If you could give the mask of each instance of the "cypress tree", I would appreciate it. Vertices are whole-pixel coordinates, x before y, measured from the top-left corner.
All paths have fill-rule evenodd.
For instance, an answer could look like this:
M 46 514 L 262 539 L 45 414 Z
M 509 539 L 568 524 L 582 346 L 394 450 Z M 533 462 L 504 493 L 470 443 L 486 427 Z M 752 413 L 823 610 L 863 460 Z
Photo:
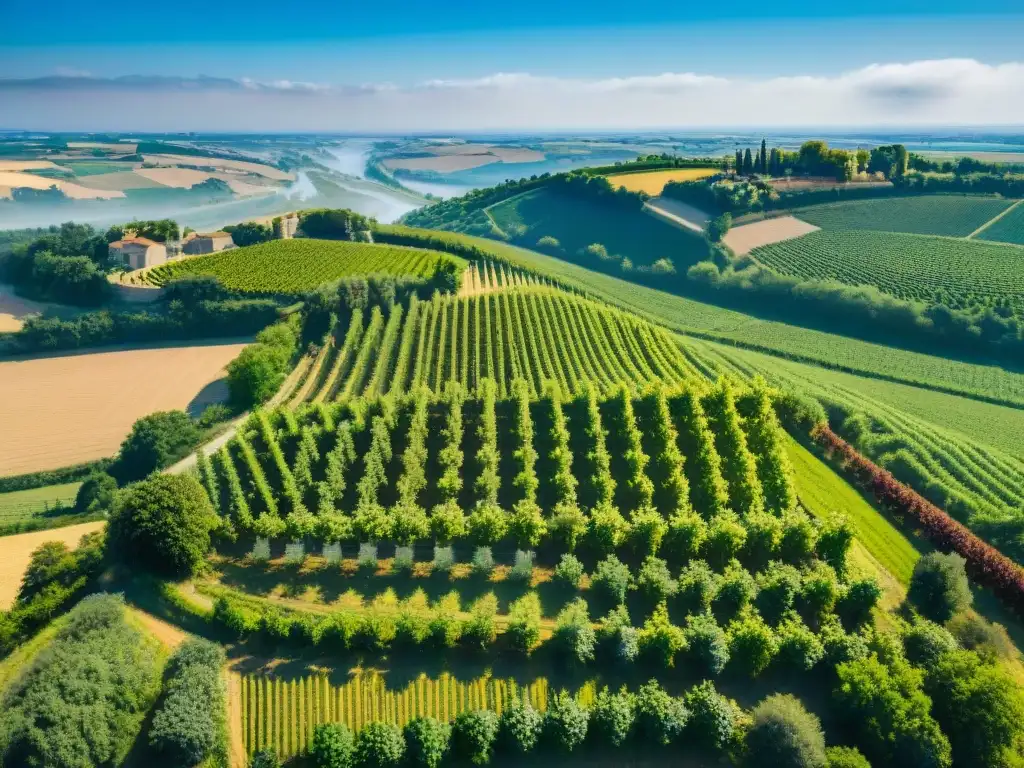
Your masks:
M 767 174 L 768 169 L 767 160 L 767 153 L 766 140 L 762 137 L 759 162 L 761 174 Z
M 744 153 L 743 158 L 743 170 L 745 175 L 751 175 L 754 171 L 752 154 L 749 148 L 747 148 Z
M 739 149 L 736 150 L 735 166 L 735 170 L 737 174 L 743 174 L 743 158 L 742 151 Z

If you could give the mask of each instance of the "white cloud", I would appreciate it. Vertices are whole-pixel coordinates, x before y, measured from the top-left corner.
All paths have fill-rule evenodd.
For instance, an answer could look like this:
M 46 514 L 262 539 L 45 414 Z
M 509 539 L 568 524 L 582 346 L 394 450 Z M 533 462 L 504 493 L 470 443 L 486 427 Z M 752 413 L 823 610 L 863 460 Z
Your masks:
M 830 77 L 810 75 L 770 78 L 731 78 L 691 72 L 599 79 L 566 78 L 502 72 L 474 79 L 427 79 L 410 87 L 384 83 L 338 86 L 281 80 L 269 82 L 217 78 L 129 77 L 108 80 L 68 75 L 31 80 L 0 80 L 6 127 L 58 130 L 126 130 L 380 131 L 481 130 L 698 128 L 760 126 L 857 127 L 915 125 L 1024 125 L 1024 63 L 986 64 L 969 58 L 876 64 Z

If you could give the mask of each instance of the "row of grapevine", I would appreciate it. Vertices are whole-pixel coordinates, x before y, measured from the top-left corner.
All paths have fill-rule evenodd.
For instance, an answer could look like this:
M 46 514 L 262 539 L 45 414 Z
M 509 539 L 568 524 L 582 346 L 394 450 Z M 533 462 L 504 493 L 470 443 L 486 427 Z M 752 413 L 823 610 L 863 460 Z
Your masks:
M 555 518 L 554 534 L 571 549 L 588 522 L 578 506 L 601 511 L 608 525 L 622 530 L 624 516 L 651 529 L 653 538 L 640 548 L 656 550 L 667 522 L 692 520 L 694 512 L 708 524 L 737 525 L 729 510 L 744 518 L 783 517 L 796 507 L 791 471 L 768 391 L 762 385 L 739 393 L 742 416 L 732 386 L 724 381 L 706 393 L 690 388 L 677 392 L 657 385 L 636 399 L 622 387 L 611 400 L 601 401 L 593 388 L 563 405 L 560 387 L 549 382 L 540 401 L 531 400 L 526 382 L 513 381 L 513 400 L 499 402 L 508 420 L 499 421 L 497 385 L 484 379 L 478 398 L 467 398 L 460 384 L 450 381 L 439 399 L 423 388 L 393 400 L 358 400 L 331 406 L 306 406 L 297 413 L 289 410 L 256 413 L 208 471 L 218 506 L 239 531 L 272 538 L 286 534 L 293 539 L 392 541 L 407 544 L 428 538 L 430 529 L 442 543 L 467 535 L 465 515 L 470 515 L 468 534 L 480 543 L 494 543 L 510 533 L 523 547 L 535 547 Z M 779 523 L 761 519 L 772 537 Z M 427 440 L 433 427 L 441 431 L 438 441 Z M 472 434 L 464 427 L 472 419 Z
M 539 396 L 548 380 L 556 383 L 565 397 L 589 382 L 604 394 L 612 392 L 623 382 L 634 388 L 656 379 L 675 386 L 700 374 L 667 332 L 629 315 L 554 288 L 527 287 L 461 297 L 436 293 L 430 301 L 411 300 L 407 312 L 396 306 L 386 319 L 379 308 L 374 308 L 364 326 L 363 312 L 354 313 L 340 347 L 331 342 L 322 350 L 292 397 L 293 404 L 305 401 L 323 402 L 347 397 L 398 394 L 423 385 L 440 394 L 448 381 L 455 381 L 474 392 L 485 377 L 495 380 L 500 397 L 508 397 L 512 380 L 523 378 L 532 397 Z
M 546 679 L 539 678 L 528 684 L 519 684 L 514 680 L 485 677 L 463 682 L 443 672 L 438 678 L 417 677 L 403 689 L 389 689 L 384 677 L 374 674 L 361 674 L 344 683 L 336 684 L 325 676 L 313 676 L 287 680 L 263 675 L 243 675 L 240 680 L 244 746 L 247 755 L 269 746 L 283 759 L 306 753 L 310 747 L 314 727 L 321 723 L 340 722 L 357 731 L 370 722 L 384 721 L 403 726 L 415 717 L 432 717 L 445 722 L 453 720 L 460 712 L 487 708 L 500 714 L 510 701 L 527 701 L 541 713 L 547 709 L 549 687 Z M 587 686 L 579 692 L 580 703 L 589 704 L 594 698 L 593 686 Z

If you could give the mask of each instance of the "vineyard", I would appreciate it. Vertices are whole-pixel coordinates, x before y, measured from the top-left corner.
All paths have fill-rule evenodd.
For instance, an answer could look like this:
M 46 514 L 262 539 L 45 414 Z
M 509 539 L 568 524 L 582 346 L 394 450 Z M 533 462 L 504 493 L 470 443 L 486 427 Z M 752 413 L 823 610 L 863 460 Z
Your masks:
M 768 352 L 776 356 L 814 363 L 822 366 L 978 398 L 1024 405 L 1024 375 L 995 365 L 983 365 L 929 355 L 773 321 L 766 320 L 633 283 L 536 252 L 487 239 L 449 232 L 418 230 L 400 226 L 385 226 L 375 235 L 378 239 L 395 238 L 406 243 L 421 243 L 426 247 L 458 253 L 474 252 L 503 260 L 581 291 L 631 313 L 679 332 Z
M 162 285 L 173 279 L 200 274 L 216 276 L 228 290 L 261 294 L 299 294 L 346 276 L 372 274 L 429 276 L 440 258 L 451 258 L 429 250 L 345 241 L 301 239 L 287 239 L 171 262 L 146 272 L 148 281 L 155 285 Z
M 873 386 L 846 374 L 827 372 L 796 363 L 780 361 L 755 353 L 696 343 L 695 349 L 714 374 L 728 374 L 744 378 L 758 374 L 781 386 L 796 387 L 820 400 L 840 416 L 837 426 L 840 433 L 868 456 L 1012 558 L 1024 558 L 1018 532 L 1024 500 L 1024 458 L 1018 438 L 1021 411 L 967 402 L 948 402 L 953 399 L 945 395 L 923 395 L 910 390 L 894 406 L 879 397 L 878 389 L 895 387 L 879 381 Z M 935 411 L 963 412 L 966 422 L 959 431 L 937 427 L 927 419 Z M 979 434 L 973 439 L 965 434 L 973 428 Z M 919 415 L 912 413 L 915 405 L 923 406 Z M 978 426 L 987 426 L 988 432 L 981 433 Z
M 429 302 L 412 297 L 408 307 L 394 306 L 387 317 L 378 306 L 368 311 L 356 310 L 347 324 L 335 329 L 289 400 L 294 404 L 302 401 L 323 402 L 359 395 L 398 393 L 424 385 L 439 393 L 450 380 L 475 390 L 484 378 L 496 380 L 500 397 L 508 394 L 508 381 L 524 377 L 532 394 L 541 392 L 545 381 L 555 381 L 564 394 L 575 391 L 585 381 L 606 392 L 623 381 L 640 383 L 657 379 L 674 384 L 696 373 L 675 341 L 667 332 L 625 313 L 562 291 L 543 287 L 526 287 L 458 296 L 437 293 Z
M 996 241 L 1024 245 L 1024 203 L 1019 202 L 1015 207 L 976 236 L 978 240 Z
M 308 749 L 316 724 L 340 721 L 356 732 L 370 722 L 384 721 L 402 727 L 415 717 L 433 717 L 443 722 L 453 720 L 460 712 L 478 709 L 488 709 L 499 714 L 510 700 L 527 701 L 537 710 L 543 712 L 548 704 L 548 688 L 543 677 L 526 686 L 520 686 L 513 680 L 482 678 L 471 681 L 461 681 L 445 674 L 434 680 L 421 675 L 402 690 L 388 690 L 384 678 L 376 675 L 358 675 L 345 684 L 333 685 L 324 675 L 287 680 L 278 678 L 246 675 L 241 678 L 241 696 L 243 727 L 246 753 L 251 754 L 265 747 L 272 747 L 282 759 L 305 753 Z
M 654 512 L 666 519 L 695 510 L 707 518 L 724 514 L 727 508 L 740 515 L 790 511 L 794 503 L 785 462 L 767 393 L 758 389 L 741 395 L 739 407 L 731 387 L 723 383 L 702 395 L 691 388 L 672 395 L 659 386 L 635 401 L 623 388 L 610 400 L 599 400 L 594 390 L 564 401 L 555 387 L 546 387 L 542 396 L 532 400 L 525 381 L 513 382 L 511 399 L 496 399 L 496 387 L 488 380 L 481 385 L 479 397 L 470 397 L 459 385 L 448 385 L 441 397 L 422 389 L 393 400 L 357 400 L 256 413 L 229 444 L 200 464 L 204 481 L 215 503 L 236 530 L 264 537 L 387 540 L 393 535 L 409 544 L 428 535 L 427 510 L 439 510 L 443 521 L 448 505 L 480 512 L 474 537 L 503 540 L 509 523 L 501 510 L 519 509 L 526 517 L 511 530 L 528 544 L 544 530 L 543 520 L 563 511 L 607 503 L 632 516 Z M 741 421 L 738 407 L 748 410 L 750 417 Z
M 750 253 L 753 258 L 778 272 L 807 279 L 834 280 L 850 285 L 871 285 L 897 298 L 944 305 L 954 308 L 981 310 L 988 307 L 1019 315 L 1024 314 L 1024 247 L 990 244 L 977 241 L 866 231 L 827 231 L 823 230 L 795 239 L 755 249 Z
M 814 206 L 799 210 L 796 214 L 799 218 L 826 230 L 863 230 L 957 237 L 965 237 L 1008 208 L 1014 202 L 1001 198 L 960 195 L 922 195 L 917 196 L 849 201 Z

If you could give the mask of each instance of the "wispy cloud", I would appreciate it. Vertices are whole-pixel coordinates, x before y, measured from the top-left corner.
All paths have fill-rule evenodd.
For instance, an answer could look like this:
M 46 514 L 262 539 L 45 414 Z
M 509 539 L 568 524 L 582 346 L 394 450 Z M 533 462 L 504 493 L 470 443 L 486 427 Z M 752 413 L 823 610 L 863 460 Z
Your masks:
M 813 75 L 767 78 L 734 78 L 691 72 L 599 79 L 562 78 L 521 73 L 499 73 L 472 79 L 426 79 L 409 87 L 391 84 L 337 85 L 279 80 L 134 76 L 105 79 L 66 73 L 34 79 L 0 79 L 7 125 L 50 130 L 96 130 L 411 131 L 426 130 L 635 129 L 665 127 L 768 126 L 1024 125 L 1024 63 L 987 64 L 969 58 L 876 64 L 827 78 Z

